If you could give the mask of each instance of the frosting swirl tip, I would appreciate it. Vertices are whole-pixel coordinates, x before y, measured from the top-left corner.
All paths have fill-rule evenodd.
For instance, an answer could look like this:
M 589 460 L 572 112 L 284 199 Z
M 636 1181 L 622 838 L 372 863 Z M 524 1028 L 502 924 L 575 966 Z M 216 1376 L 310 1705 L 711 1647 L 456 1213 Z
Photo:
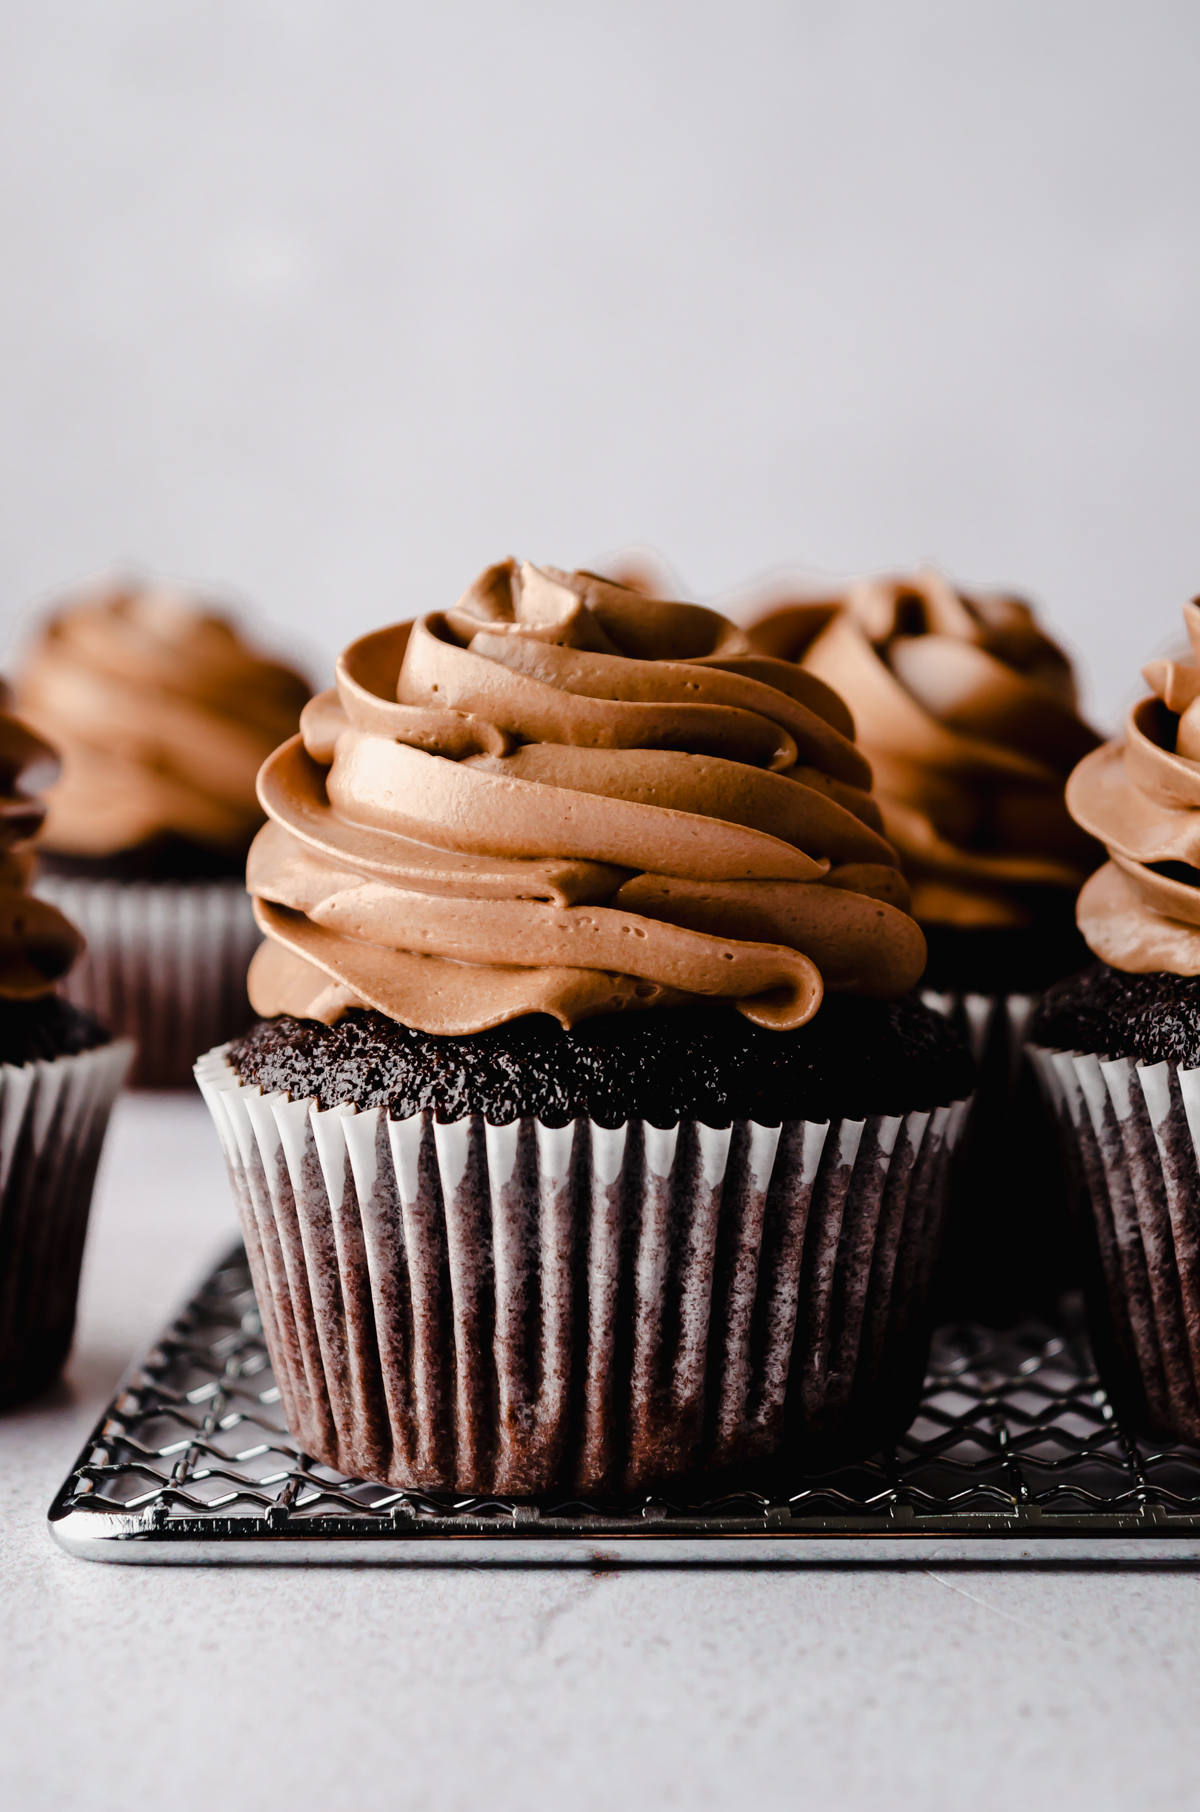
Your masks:
M 1108 860 L 1084 885 L 1078 903 L 1078 924 L 1091 950 L 1112 967 L 1136 973 L 1167 971 L 1183 975 L 1200 974 L 1200 609 L 1194 601 L 1184 606 L 1184 619 L 1193 651 L 1193 661 L 1153 660 L 1142 670 L 1152 692 L 1129 709 L 1123 740 L 1106 743 L 1082 760 L 1067 782 L 1067 803 L 1076 822 L 1105 846 Z
M 55 907 L 29 893 L 34 861 L 29 846 L 42 826 L 46 808 L 38 793 L 53 782 L 59 765 L 56 753 L 6 708 L 0 708 L 0 1000 L 33 1000 L 53 993 L 84 947 L 83 937 Z M 0 699 L 5 707 L 10 701 L 7 688 L 0 685 Z
M 18 699 L 23 715 L 62 752 L 62 778 L 50 792 L 43 844 L 53 852 L 94 858 L 136 848 L 160 838 L 175 838 L 212 850 L 243 854 L 260 820 L 255 794 L 256 771 L 269 751 L 293 730 L 311 688 L 298 672 L 249 648 L 230 619 L 168 586 L 129 582 L 102 586 L 60 606 L 48 619 L 19 676 Z
M 338 660 L 335 689 L 306 706 L 299 736 L 279 749 L 262 768 L 258 796 L 271 821 L 252 851 L 248 878 L 267 940 L 250 978 L 256 1010 L 338 1014 L 349 1002 L 370 1005 L 426 1032 L 464 1032 L 539 1011 L 570 1025 L 590 1015 L 709 997 L 775 1029 L 803 1024 L 819 1007 L 825 986 L 885 995 L 905 992 L 924 966 L 924 938 L 903 909 L 905 894 L 845 707 L 821 680 L 755 650 L 747 633 L 706 607 L 655 598 L 595 575 L 507 560 L 488 568 L 450 609 L 359 638 Z
M 932 567 L 908 575 L 855 581 L 840 596 L 777 609 L 750 630 L 759 648 L 793 659 L 840 693 L 850 707 L 874 773 L 885 835 L 899 852 L 912 886 L 913 912 L 923 923 L 998 928 L 1030 925 L 1049 889 L 1073 893 L 1095 864 L 1097 851 L 1071 820 L 1062 795 L 1066 776 L 1100 740 L 1079 715 L 1070 662 L 1039 626 L 1031 606 L 1015 596 L 961 592 Z

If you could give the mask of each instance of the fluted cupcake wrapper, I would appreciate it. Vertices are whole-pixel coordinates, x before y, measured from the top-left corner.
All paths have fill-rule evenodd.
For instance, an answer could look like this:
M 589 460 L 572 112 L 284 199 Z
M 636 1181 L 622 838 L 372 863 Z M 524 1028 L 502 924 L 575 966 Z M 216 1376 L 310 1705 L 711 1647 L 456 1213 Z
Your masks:
M 718 1129 L 687 1121 L 666 1130 L 639 1121 L 611 1130 L 583 1118 L 557 1129 L 531 1119 L 493 1126 L 477 1115 L 440 1125 L 429 1112 L 390 1121 L 384 1109 L 331 1108 L 242 1085 L 219 1048 L 197 1064 L 196 1075 L 220 1133 L 238 1204 L 267 1340 L 290 1429 L 309 1453 L 343 1472 L 408 1487 L 529 1495 L 562 1488 L 594 1493 L 767 1459 L 783 1450 L 836 1442 L 858 1426 L 878 1440 L 900 1431 L 912 1411 L 924 1361 L 924 1301 L 941 1226 L 946 1167 L 967 1103 L 902 1116 Z
M 1007 1076 L 1009 1088 L 1014 1083 L 1021 1064 L 1026 1032 L 1041 999 L 1038 993 L 988 993 L 926 989 L 921 992 L 922 1003 L 951 1022 L 966 1042 L 979 1069 Z
M 58 907 L 84 934 L 88 947 L 60 986 L 65 998 L 90 1010 L 115 1031 L 136 1041 L 137 1054 L 130 1080 L 135 1087 L 189 1087 L 196 1058 L 214 1045 L 243 1031 L 253 1018 L 246 991 L 247 966 L 261 939 L 244 885 L 240 880 L 136 881 L 67 878 L 47 874 L 37 879 L 35 892 Z
M 1044 1092 L 1056 1117 L 1077 1197 L 1089 1203 L 1102 1301 L 1091 1303 L 1098 1360 L 1108 1386 L 1128 1421 L 1159 1436 L 1200 1442 L 1200 1071 L 1166 1061 L 1150 1065 L 1088 1053 L 1029 1046 Z
M 94 1180 L 110 1111 L 132 1058 L 132 1046 L 124 1041 L 21 1066 L 0 1065 L 0 1406 L 22 1400 L 49 1382 L 65 1357 L 73 1331 L 80 1270 Z

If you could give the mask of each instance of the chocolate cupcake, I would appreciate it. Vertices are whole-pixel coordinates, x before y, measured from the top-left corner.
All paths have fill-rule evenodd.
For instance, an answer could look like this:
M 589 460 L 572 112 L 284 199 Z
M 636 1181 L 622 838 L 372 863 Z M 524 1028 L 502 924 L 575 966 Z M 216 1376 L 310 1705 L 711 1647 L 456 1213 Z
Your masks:
M 1067 784 L 1067 802 L 1078 824 L 1106 845 L 1109 861 L 1083 886 L 1078 905 L 1079 927 L 1099 964 L 1049 990 L 1030 1028 L 1033 1055 L 1057 1119 L 1078 1194 L 1091 1264 L 1087 1281 L 1093 1336 L 1104 1381 L 1130 1427 L 1161 1437 L 1200 1442 L 1200 776 L 1200 665 L 1157 659 L 1143 670 L 1153 693 L 1130 710 L 1124 743 L 1109 743 L 1083 760 Z M 1184 613 L 1196 660 L 1200 662 L 1200 606 L 1188 604 Z
M 32 896 L 28 889 L 32 861 L 26 847 L 40 826 L 44 808 L 28 789 L 48 784 L 58 769 L 55 754 L 5 709 L 0 708 L 0 1408 L 27 1399 L 50 1381 L 66 1356 L 72 1335 L 81 1261 L 95 1173 L 111 1106 L 133 1055 L 128 1043 L 115 1044 L 94 1017 L 61 997 L 56 988 L 80 953 L 83 939 L 55 907 Z
M 908 995 L 926 956 L 839 700 L 810 675 L 752 654 L 741 632 L 711 611 L 643 598 L 616 584 L 507 562 L 486 572 L 453 610 L 363 638 L 338 662 L 337 689 L 307 707 L 302 732 L 263 767 L 259 792 L 270 819 L 252 849 L 247 876 L 266 941 L 251 965 L 250 995 L 264 1022 L 196 1070 L 223 1138 L 288 1423 L 310 1453 L 341 1470 L 416 1488 L 516 1494 L 602 1492 L 877 1444 L 907 1423 L 926 1353 L 925 1294 L 940 1231 L 945 1175 L 971 1083 L 970 1059 L 944 1023 Z
M 1028 1313 L 1052 1314 L 1060 1292 L 1075 1281 L 1075 1257 L 1048 1126 L 1022 1049 L 1026 1027 L 1044 988 L 1087 962 L 1087 952 L 1073 919 L 1077 890 L 1103 853 L 1066 811 L 1063 785 L 1073 765 L 1100 741 L 1079 716 L 1070 663 L 1038 626 L 1029 605 L 1011 596 L 960 594 L 937 572 L 926 568 L 911 577 L 861 580 L 842 595 L 776 610 L 751 631 L 756 645 L 799 662 L 841 692 L 855 717 L 859 744 L 871 763 L 886 834 L 900 854 L 929 951 L 922 997 L 960 1027 L 980 1065 L 980 1086 L 959 1172 L 938 1295 L 939 1312 L 1003 1324 Z
M 68 996 L 138 1042 L 134 1083 L 157 1088 L 185 1085 L 198 1052 L 242 1029 L 251 1019 L 244 979 L 258 936 L 244 888 L 245 855 L 263 817 L 255 796 L 256 771 L 267 754 L 294 729 L 310 689 L 298 674 L 251 651 L 226 619 L 165 588 L 129 586 L 107 588 L 71 603 L 48 622 L 29 655 L 18 689 L 19 707 L 33 726 L 63 752 L 63 777 L 50 792 L 37 889 L 84 929 L 88 950 L 65 984 Z

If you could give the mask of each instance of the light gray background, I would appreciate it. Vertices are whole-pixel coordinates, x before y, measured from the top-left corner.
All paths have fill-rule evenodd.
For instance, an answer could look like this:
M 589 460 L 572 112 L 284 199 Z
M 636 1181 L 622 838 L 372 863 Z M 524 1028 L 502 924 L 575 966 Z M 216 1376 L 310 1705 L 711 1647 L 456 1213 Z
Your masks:
M 1099 712 L 1110 719 L 1200 580 L 1195 533 L 1200 257 L 1196 108 L 1200 7 L 1101 0 L 736 0 L 404 4 L 391 0 L 0 0 L 0 642 L 11 642 L 32 602 L 119 559 L 243 594 L 265 625 L 326 661 L 355 630 L 443 603 L 498 553 L 586 563 L 632 542 L 660 548 L 691 592 L 710 596 L 777 566 L 859 568 L 935 556 L 965 579 L 1028 585 L 1087 658 Z M 42 1512 L 135 1344 L 151 1334 L 233 1218 L 214 1136 L 197 1101 L 122 1101 L 89 1247 L 80 1339 L 63 1387 L 0 1424 L 0 1796 L 18 1812 L 168 1803 L 179 1812 L 291 1803 L 332 1808 L 781 1808 L 1176 1809 L 1195 1805 L 1200 1586 L 1195 1576 L 1047 1573 L 460 1575 L 174 1573 L 86 1567 L 51 1548 Z
M 13 641 L 32 602 L 115 561 L 133 561 L 240 594 L 323 664 L 353 632 L 451 600 L 481 565 L 507 551 L 572 565 L 638 542 L 662 550 L 690 595 L 711 596 L 779 566 L 845 571 L 934 557 L 964 580 L 1028 587 L 1084 658 L 1094 710 L 1112 722 L 1148 654 L 1176 636 L 1181 601 L 1200 586 L 1195 504 L 1200 463 L 1200 160 L 1196 128 L 1200 11 L 1191 0 L 571 0 L 40 0 L 0 4 L 0 646 Z

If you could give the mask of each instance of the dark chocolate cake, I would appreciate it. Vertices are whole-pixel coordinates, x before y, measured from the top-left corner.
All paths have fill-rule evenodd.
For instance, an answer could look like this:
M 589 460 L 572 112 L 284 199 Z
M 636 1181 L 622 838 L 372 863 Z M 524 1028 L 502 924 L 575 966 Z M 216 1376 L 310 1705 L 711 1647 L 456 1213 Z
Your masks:
M 51 993 L 30 1001 L 6 1001 L 0 1011 L 0 1064 L 19 1066 L 29 1062 L 76 1054 L 111 1042 L 111 1034 L 93 1014 Z
M 44 873 L 68 879 L 94 880 L 151 881 L 244 878 L 246 849 L 222 850 L 202 845 L 182 836 L 167 833 L 130 848 L 98 856 L 78 855 L 44 849 L 39 852 L 40 867 Z
M 1055 895 L 1037 906 L 1033 923 L 1027 927 L 961 927 L 937 924 L 924 926 L 929 956 L 921 987 L 942 992 L 988 994 L 1035 994 L 1090 962 L 1092 956 L 1075 923 L 1073 896 L 1063 899 Z
M 1200 1065 L 1200 977 L 1183 976 L 1168 972 L 1130 973 L 1099 963 L 1049 989 L 1030 1029 L 1030 1041 L 1045 1048 L 1100 1053 L 1107 1057 L 1130 1057 L 1149 1064 L 1169 1059 L 1189 1069 Z
M 761 1029 L 727 1008 L 661 1009 L 587 1020 L 570 1032 L 545 1015 L 530 1016 L 471 1036 L 439 1037 L 415 1031 L 375 1011 L 352 1010 L 332 1026 L 286 1017 L 259 1023 L 232 1045 L 229 1056 L 243 1082 L 318 1100 L 323 1110 L 344 1101 L 363 1107 L 386 1105 L 393 1120 L 430 1108 L 442 1122 L 475 1112 L 500 1125 L 528 1115 L 557 1126 L 583 1115 L 611 1128 L 635 1118 L 666 1127 L 688 1117 L 716 1127 L 745 1119 L 764 1124 L 920 1110 L 967 1096 L 974 1084 L 973 1062 L 946 1021 L 911 995 L 889 1003 L 831 995 L 811 1023 L 787 1034 Z

